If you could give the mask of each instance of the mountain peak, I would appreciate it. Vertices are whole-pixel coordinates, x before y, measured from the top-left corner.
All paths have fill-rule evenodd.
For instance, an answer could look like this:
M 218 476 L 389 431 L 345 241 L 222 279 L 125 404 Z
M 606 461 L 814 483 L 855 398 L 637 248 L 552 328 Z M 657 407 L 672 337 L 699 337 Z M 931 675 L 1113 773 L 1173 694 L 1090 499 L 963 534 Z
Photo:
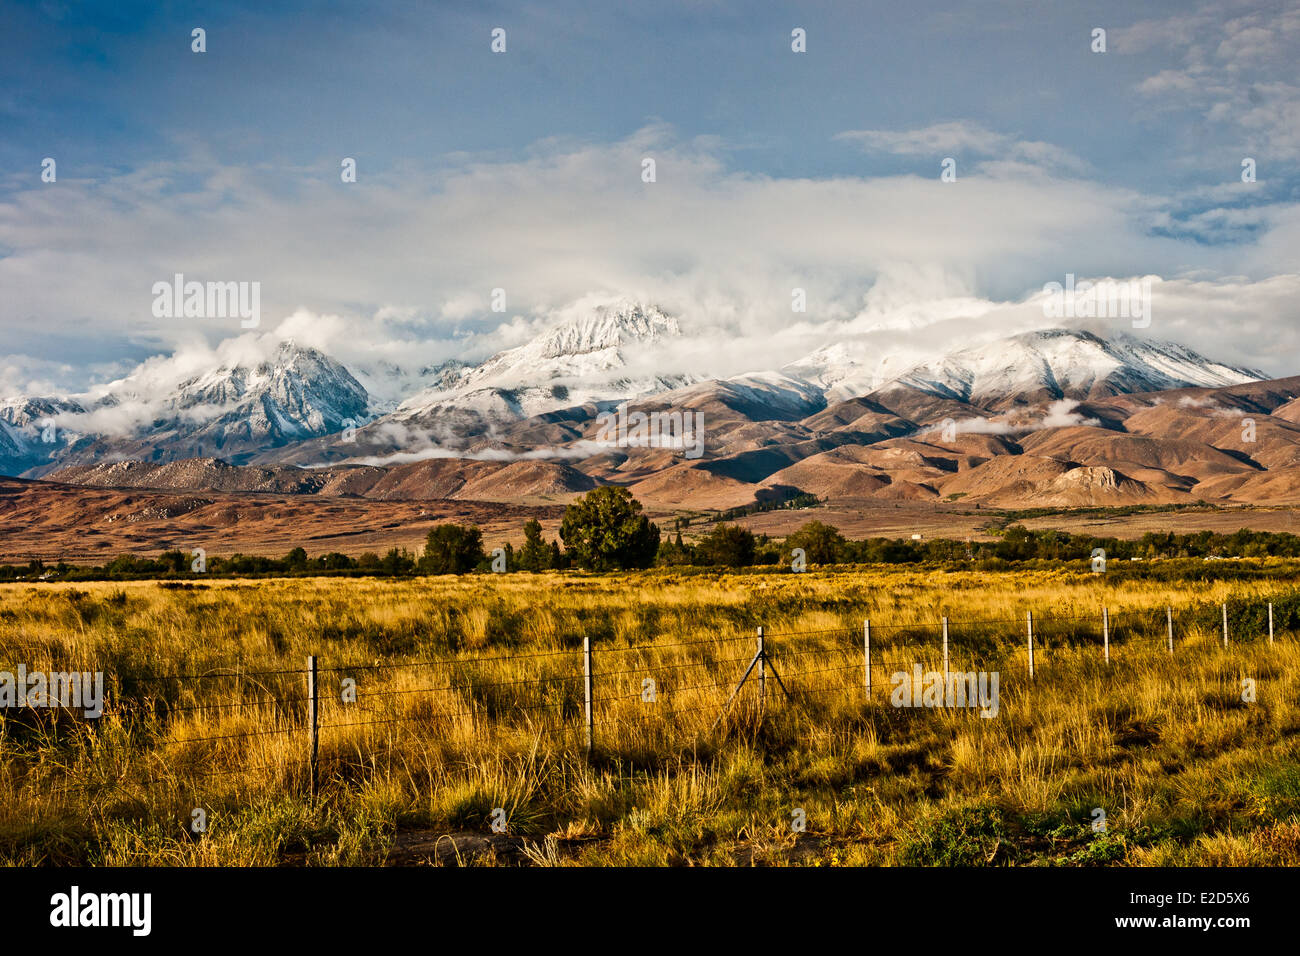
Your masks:
M 676 319 L 656 307 L 627 298 L 591 306 L 581 302 L 564 310 L 567 315 L 532 341 L 497 353 L 478 366 L 453 373 L 402 404 L 397 413 L 403 420 L 441 415 L 453 411 L 495 419 L 515 419 L 615 397 L 629 397 L 684 385 L 690 380 L 684 375 L 657 376 L 651 373 L 630 371 L 628 349 L 651 351 L 663 340 L 682 335 Z
M 1119 332 L 1105 337 L 1084 329 L 1050 328 L 1016 334 L 987 344 L 958 349 L 937 360 L 916 365 L 880 388 L 880 393 L 906 388 L 993 409 L 1028 400 L 1097 398 L 1117 394 L 1190 387 L 1220 387 L 1264 379 L 1262 372 L 1217 363 L 1183 346 Z
M 621 300 L 578 315 L 550 329 L 536 343 L 537 350 L 546 358 L 583 354 L 632 345 L 650 345 L 665 337 L 681 336 L 681 332 L 676 320 L 654 305 L 645 305 L 632 300 Z

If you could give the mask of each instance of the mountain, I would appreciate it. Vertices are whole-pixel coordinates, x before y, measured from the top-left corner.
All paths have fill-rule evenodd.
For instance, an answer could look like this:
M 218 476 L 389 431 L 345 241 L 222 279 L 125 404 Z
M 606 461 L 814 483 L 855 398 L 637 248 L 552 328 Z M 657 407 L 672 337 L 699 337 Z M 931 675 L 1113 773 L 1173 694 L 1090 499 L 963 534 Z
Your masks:
M 676 320 L 655 306 L 622 300 L 580 312 L 528 343 L 496 354 L 479 366 L 450 369 L 439 382 L 402 403 L 392 416 L 393 421 L 410 423 L 438 418 L 441 412 L 476 413 L 486 419 L 511 420 L 526 418 L 559 408 L 653 393 L 688 383 L 684 375 L 661 375 L 647 369 L 657 345 L 682 334 Z
M 368 393 L 342 365 L 317 350 L 284 341 L 272 357 L 228 362 L 182 381 L 160 394 L 146 370 L 105 387 L 94 401 L 59 419 L 71 442 L 57 461 L 61 467 L 133 458 L 162 461 L 218 454 L 232 462 L 243 462 L 258 452 L 362 424 L 368 417 Z M 49 470 L 49 464 L 33 471 Z
M 1260 373 L 1219 363 L 1176 344 L 1078 330 L 1045 329 L 911 363 L 900 354 L 867 356 L 849 343 L 830 346 L 777 370 L 703 381 L 668 371 L 685 338 L 676 320 L 652 305 L 620 300 L 571 308 L 533 340 L 474 365 L 452 362 L 418 373 L 425 387 L 395 406 L 374 400 L 348 369 L 318 351 L 283 342 L 270 357 L 232 357 L 197 375 L 166 377 L 148 363 L 127 379 L 71 400 L 32 400 L 0 407 L 0 465 L 81 485 L 166 491 L 279 494 L 391 499 L 561 502 L 599 484 L 622 484 L 656 508 L 731 508 L 807 492 L 838 501 L 914 503 L 956 501 L 1000 507 L 1093 505 L 1124 502 L 1275 501 L 1300 494 L 1300 379 L 1260 382 Z M 607 427 L 612 412 L 668 430 L 639 438 Z M 51 418 L 58 424 L 54 443 L 42 443 L 36 424 Z
M 998 410 L 1059 399 L 1096 399 L 1114 395 L 1191 387 L 1220 387 L 1265 379 L 1263 373 L 1216 363 L 1178 344 L 1137 338 L 1121 332 L 1106 339 L 1084 330 L 1049 329 L 1016 335 L 986 345 L 959 349 L 937 360 L 918 365 L 868 393 L 879 403 L 892 409 L 898 396 L 917 392 L 986 409 Z
M 68 437 L 58 426 L 59 416 L 83 413 L 84 409 L 76 401 L 54 398 L 29 398 L 16 400 L 0 404 L 0 474 L 19 474 L 27 469 L 38 468 L 60 459 L 65 451 Z

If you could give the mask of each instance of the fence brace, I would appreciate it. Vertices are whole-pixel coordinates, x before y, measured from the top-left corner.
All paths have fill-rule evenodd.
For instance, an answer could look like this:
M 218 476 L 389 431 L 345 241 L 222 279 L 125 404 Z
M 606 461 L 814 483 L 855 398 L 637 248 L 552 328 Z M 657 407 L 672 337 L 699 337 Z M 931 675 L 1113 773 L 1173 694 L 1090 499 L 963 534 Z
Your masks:
M 766 671 L 770 667 L 773 676 L 788 700 L 793 699 L 767 654 L 765 648 L 763 626 L 757 628 L 757 651 L 741 678 L 724 705 L 721 713 L 712 726 L 710 732 L 714 731 L 725 716 L 730 706 L 756 667 L 760 668 L 758 682 L 761 708 L 764 702 Z

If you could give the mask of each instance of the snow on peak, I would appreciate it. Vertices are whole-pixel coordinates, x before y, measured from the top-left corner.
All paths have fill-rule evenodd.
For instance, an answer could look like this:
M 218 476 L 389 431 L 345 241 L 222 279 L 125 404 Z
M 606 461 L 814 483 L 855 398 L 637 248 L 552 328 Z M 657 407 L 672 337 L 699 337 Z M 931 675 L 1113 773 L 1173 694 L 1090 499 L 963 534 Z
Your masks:
M 942 397 L 976 404 L 1018 395 L 1044 393 L 1053 397 L 1083 397 L 1187 387 L 1219 387 L 1263 379 L 1261 372 L 1222 365 L 1179 345 L 1119 333 L 1104 338 L 1090 331 L 1053 328 L 1024 333 L 983 345 L 960 349 L 934 361 L 919 364 L 893 379 L 881 390 L 908 387 Z
M 493 417 L 525 417 L 560 408 L 616 397 L 632 397 L 676 387 L 690 381 L 686 376 L 645 371 L 646 360 L 664 340 L 682 336 L 677 321 L 657 307 L 628 300 L 617 300 L 572 314 L 528 343 L 498 353 L 478 366 L 461 369 L 403 403 L 396 412 L 403 420 L 451 408 L 475 410 Z
M 677 320 L 655 306 L 646 306 L 633 302 L 620 302 L 598 307 L 592 311 L 564 322 L 548 331 L 535 342 L 521 348 L 535 351 L 548 359 L 632 346 L 652 345 L 663 338 L 681 336 Z

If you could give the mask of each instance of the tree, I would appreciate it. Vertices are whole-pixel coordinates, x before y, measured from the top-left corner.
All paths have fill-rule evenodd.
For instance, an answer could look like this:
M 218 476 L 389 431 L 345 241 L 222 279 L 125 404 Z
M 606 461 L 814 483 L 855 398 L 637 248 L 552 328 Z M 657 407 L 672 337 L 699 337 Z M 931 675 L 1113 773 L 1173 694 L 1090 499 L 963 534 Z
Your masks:
M 547 569 L 550 565 L 550 551 L 543 539 L 541 524 L 535 519 L 530 519 L 524 526 L 525 543 L 519 552 L 518 565 L 521 570 L 535 572 Z
M 284 560 L 286 567 L 291 570 L 301 570 L 307 567 L 308 557 L 304 548 L 300 547 L 295 547 L 289 552 Z
M 424 555 L 420 563 L 421 569 L 434 574 L 460 574 L 470 572 L 481 562 L 486 561 L 486 555 L 483 549 L 481 530 L 474 526 L 463 526 L 449 523 L 435 526 L 428 534 Z
M 380 569 L 389 574 L 400 574 L 408 572 L 415 566 L 415 562 L 411 555 L 404 549 L 394 547 L 389 550 L 380 563 Z
M 165 571 L 175 573 L 184 573 L 190 569 L 190 556 L 179 550 L 172 550 L 163 553 L 159 556 L 158 561 Z
M 567 551 L 580 567 L 600 571 L 617 569 L 649 567 L 653 562 L 659 545 L 659 529 L 642 513 L 642 507 L 625 487 L 603 486 L 591 491 L 568 506 L 563 517 L 560 534 Z
M 807 523 L 786 539 L 787 554 L 795 548 L 803 548 L 808 563 L 825 564 L 835 563 L 840 559 L 846 540 L 836 528 L 815 520 Z
M 756 540 L 753 533 L 738 525 L 719 524 L 710 532 L 699 540 L 696 550 L 702 564 L 735 567 L 749 566 L 754 563 Z

